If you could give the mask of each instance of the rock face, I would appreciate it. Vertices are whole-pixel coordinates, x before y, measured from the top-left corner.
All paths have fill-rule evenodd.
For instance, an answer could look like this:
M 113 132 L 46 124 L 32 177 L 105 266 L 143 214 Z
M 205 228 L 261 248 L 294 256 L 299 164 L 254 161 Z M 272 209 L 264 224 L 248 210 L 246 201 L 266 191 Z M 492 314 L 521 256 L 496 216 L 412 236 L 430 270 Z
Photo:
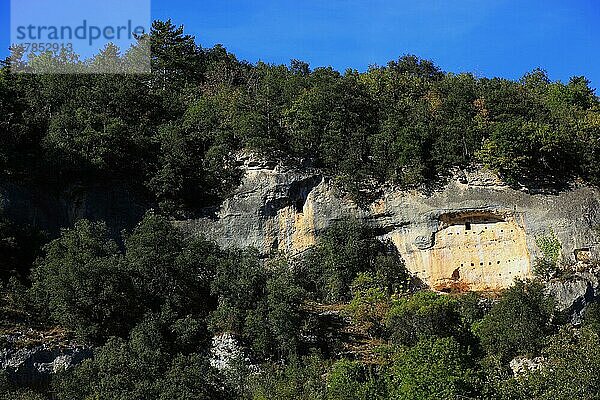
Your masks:
M 511 369 L 514 377 L 517 377 L 539 369 L 543 367 L 546 360 L 542 357 L 536 357 L 532 359 L 527 358 L 523 357 L 517 357 L 510 361 L 509 366 Z
M 0 210 L 13 221 L 22 224 L 28 225 L 47 232 L 53 236 L 57 234 L 61 228 L 72 226 L 74 222 L 82 218 L 105 221 L 110 229 L 113 236 L 118 237 L 123 229 L 130 229 L 140 220 L 148 206 L 147 202 L 139 195 L 128 189 L 125 185 L 116 183 L 111 185 L 82 187 L 74 186 L 58 193 L 52 188 L 45 189 L 34 185 L 24 185 L 13 182 L 0 180 Z
M 587 305 L 597 300 L 600 296 L 600 282 L 597 275 L 587 272 L 583 272 L 574 274 L 567 279 L 556 279 L 549 281 L 546 285 L 546 290 L 555 300 L 556 309 L 563 312 L 568 312 L 571 316 L 571 323 L 578 326 L 581 322 L 582 316 Z
M 430 194 L 384 188 L 379 199 L 363 208 L 339 194 L 330 178 L 315 170 L 296 170 L 255 160 L 250 157 L 242 160 L 245 173 L 242 184 L 210 217 L 182 222 L 181 227 L 193 234 L 205 235 L 226 247 L 255 247 L 264 253 L 277 250 L 293 256 L 311 247 L 320 233 L 336 221 L 351 216 L 359 219 L 373 228 L 379 238 L 392 240 L 405 260 L 408 269 L 433 288 L 444 290 L 455 287 L 473 290 L 495 290 L 509 286 L 515 279 L 531 276 L 532 261 L 540 254 L 535 242 L 537 237 L 553 232 L 561 242 L 563 258 L 595 258 L 598 250 L 598 239 L 595 228 L 600 225 L 600 194 L 596 189 L 582 186 L 557 194 L 533 194 L 508 187 L 495 175 L 483 169 L 460 172 L 443 187 Z
M 210 355 L 210 365 L 221 371 L 229 370 L 233 368 L 237 362 L 243 362 L 247 364 L 250 362 L 249 358 L 245 356 L 245 350 L 232 333 L 222 333 L 212 338 L 212 345 Z
M 18 332 L 16 333 L 2 335 L 3 345 L 0 351 L 0 362 L 2 368 L 13 382 L 17 384 L 37 387 L 46 385 L 52 375 L 73 367 L 88 358 L 92 357 L 92 349 L 81 345 L 62 340 L 48 339 L 35 332 Z

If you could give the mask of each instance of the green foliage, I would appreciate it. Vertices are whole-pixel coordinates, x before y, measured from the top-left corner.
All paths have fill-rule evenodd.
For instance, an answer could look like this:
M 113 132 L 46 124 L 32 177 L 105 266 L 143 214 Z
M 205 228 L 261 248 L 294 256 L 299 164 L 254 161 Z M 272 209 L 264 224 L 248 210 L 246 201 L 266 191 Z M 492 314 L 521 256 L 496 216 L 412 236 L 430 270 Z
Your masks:
M 125 242 L 125 253 L 121 252 L 114 241 L 110 239 L 105 225 L 82 220 L 76 223 L 74 228 L 62 232 L 61 237 L 51 242 L 44 249 L 47 255 L 38 262 L 32 274 L 32 293 L 42 314 L 48 314 L 52 321 L 75 331 L 80 337 L 97 341 L 113 336 L 125 336 L 136 321 L 147 312 L 169 311 L 181 316 L 193 315 L 205 317 L 211 308 L 210 283 L 214 274 L 214 269 L 223 255 L 217 247 L 200 239 L 184 239 L 180 231 L 164 218 L 149 212 Z
M 288 66 L 241 62 L 219 45 L 206 50 L 171 21 L 154 21 L 150 34 L 140 38 L 140 43 L 149 39 L 152 52 L 151 74 L 68 74 L 60 77 L 50 74 L 12 75 L 5 66 L 0 71 L 0 174 L 38 182 L 52 182 L 63 188 L 76 184 L 91 185 L 99 179 L 109 182 L 121 181 L 160 204 L 162 210 L 182 218 L 220 201 L 240 179 L 235 162 L 235 152 L 248 148 L 288 162 L 321 167 L 358 200 L 365 196 L 364 187 L 376 187 L 385 181 L 411 187 L 431 186 L 453 168 L 481 161 L 500 172 L 513 184 L 561 186 L 578 177 L 598 183 L 600 102 L 585 77 L 574 77 L 566 84 L 551 81 L 543 70 L 534 70 L 519 80 L 477 78 L 470 74 L 444 73 L 430 61 L 409 54 L 384 66 L 373 66 L 365 73 L 349 70 L 342 74 L 329 67 L 311 70 L 306 63 L 295 60 Z M 109 44 L 92 60 L 91 66 L 109 64 L 121 69 L 132 55 Z M 39 66 L 58 64 L 78 70 L 83 66 L 74 54 L 46 54 L 31 60 Z M 25 63 L 22 54 L 15 54 L 14 63 Z
M 563 400 L 580 398 L 591 399 L 598 399 L 600 390 L 600 356 L 597 350 L 600 343 L 600 339 L 597 333 L 586 330 L 577 331 L 566 327 L 559 332 L 556 336 L 552 337 L 548 346 L 544 351 L 545 358 L 539 369 L 527 372 L 523 376 L 507 381 L 503 390 L 503 398 L 509 399 L 518 398 L 532 398 L 545 400 L 556 399 Z
M 402 298 L 394 302 L 386 318 L 386 326 L 392 341 L 397 344 L 414 345 L 420 340 L 435 337 L 443 338 L 448 337 L 459 337 L 462 330 L 461 318 L 459 312 L 459 302 L 454 298 L 446 295 L 442 295 L 427 291 L 420 291 L 409 297 Z
M 158 162 L 158 169 L 148 182 L 148 186 L 155 193 L 163 209 L 173 213 L 197 208 L 211 202 L 215 202 L 236 184 L 239 176 L 232 157 L 234 129 L 232 118 L 232 93 L 224 91 L 214 96 L 205 95 L 190 106 L 179 120 L 168 122 L 160 126 L 157 138 L 160 144 L 160 154 Z
M 385 382 L 365 365 L 359 362 L 351 361 L 342 359 L 334 363 L 328 375 L 327 382 L 327 400 L 360 400 L 383 399 L 386 394 Z
M 63 375 L 55 384 L 59 399 L 75 400 L 92 398 L 97 399 L 170 399 L 174 398 L 197 399 L 219 399 L 228 398 L 222 387 L 219 376 L 212 368 L 204 356 L 199 353 L 201 349 L 196 340 L 181 344 L 173 339 L 173 323 L 178 323 L 167 316 L 149 316 L 133 329 L 128 340 L 113 337 L 103 346 L 96 350 L 94 358 L 85 361 L 72 372 Z
M 0 400 L 46 400 L 46 398 L 43 394 L 35 392 L 34 390 L 23 388 L 17 387 L 11 383 L 8 377 L 4 371 L 0 375 Z
M 244 388 L 240 394 L 245 398 L 256 400 L 326 400 L 326 382 L 324 376 L 328 362 L 316 353 L 311 355 L 295 360 L 285 365 L 263 365 L 261 373 L 252 372 L 244 374 L 247 382 L 240 386 Z
M 541 257 L 536 258 L 533 268 L 534 274 L 539 277 L 545 279 L 549 279 L 559 274 L 560 273 L 559 264 L 559 259 L 562 249 L 561 243 L 552 230 L 549 234 L 540 236 L 536 239 L 536 243 L 542 255 Z
M 44 246 L 46 256 L 38 262 L 32 273 L 32 292 L 38 306 L 48 313 L 52 320 L 67 328 L 72 329 L 83 338 L 98 339 L 111 334 L 124 334 L 128 331 L 132 309 L 130 298 L 132 292 L 130 283 L 124 273 L 123 262 L 115 242 L 110 239 L 105 224 L 83 220 L 76 223 L 74 228 L 62 231 L 61 237 Z
M 0 208 L 0 279 L 5 282 L 11 277 L 16 277 L 23 279 L 27 276 L 29 268 L 40 252 L 40 247 L 44 241 L 45 237 L 42 233 L 28 226 L 23 226 L 16 224 L 5 217 L 1 207 Z
M 281 260 L 276 260 L 270 265 L 265 266 L 260 264 L 255 252 L 235 252 L 228 262 L 221 264 L 212 285 L 212 294 L 218 298 L 218 306 L 210 317 L 212 330 L 216 332 L 231 331 L 236 333 L 251 346 L 254 351 L 263 357 L 288 358 L 295 356 L 298 348 L 302 319 L 300 308 L 304 295 L 303 291 L 295 282 L 289 266 Z
M 446 338 L 431 338 L 422 340 L 413 347 L 398 351 L 393 357 L 388 378 L 389 398 L 412 400 L 466 398 L 472 398 L 476 392 L 476 386 L 478 382 L 476 373 L 470 366 L 468 362 L 470 355 L 465 353 L 459 344 L 452 337 Z
M 517 355 L 531 355 L 539 352 L 548 336 L 555 330 L 551 323 L 554 307 L 553 299 L 546 294 L 543 285 L 538 282 L 531 282 L 517 281 L 514 286 L 506 290 L 499 301 L 495 304 L 487 315 L 479 322 L 474 325 L 474 332 L 479 337 L 482 346 L 489 356 L 497 357 L 502 361 L 507 361 Z
M 562 249 L 560 242 L 554 233 L 555 232 L 551 232 L 547 235 L 541 236 L 536 239 L 536 243 L 542 253 L 544 258 L 548 259 L 551 263 L 557 263 Z
M 253 349 L 263 356 L 273 355 L 278 358 L 283 357 L 289 358 L 295 356 L 299 343 L 299 336 L 301 329 L 302 318 L 300 307 L 303 297 L 303 291 L 293 281 L 288 265 L 283 265 L 280 269 L 273 271 L 273 274 L 266 283 L 265 297 L 261 299 L 256 308 L 250 311 L 246 317 L 245 336 L 251 341 Z
M 374 238 L 370 230 L 355 220 L 350 219 L 336 223 L 320 236 L 317 244 L 305 257 L 298 273 L 299 278 L 310 292 L 315 293 L 316 298 L 331 302 L 349 299 L 350 295 L 350 285 L 360 272 L 372 272 L 376 274 L 381 282 L 384 290 L 390 294 L 399 291 L 404 291 L 408 287 L 409 277 L 402 260 L 396 252 L 388 248 L 385 244 Z
M 157 312 L 164 309 L 174 311 L 182 315 L 190 314 L 206 315 L 209 310 L 210 283 L 222 254 L 216 246 L 201 239 L 184 238 L 182 232 L 164 217 L 148 213 L 136 228 L 132 234 L 125 238 L 125 267 L 132 283 L 137 300 L 148 311 Z
M 595 333 L 600 334 L 600 303 L 595 302 L 588 305 L 585 309 L 583 320 L 583 326 L 590 331 Z
M 348 310 L 355 324 L 362 327 L 370 336 L 374 337 L 383 335 L 385 331 L 385 318 L 389 311 L 391 300 L 377 280 L 372 274 L 366 273 L 362 273 L 353 281 L 351 289 L 353 296 L 348 306 Z

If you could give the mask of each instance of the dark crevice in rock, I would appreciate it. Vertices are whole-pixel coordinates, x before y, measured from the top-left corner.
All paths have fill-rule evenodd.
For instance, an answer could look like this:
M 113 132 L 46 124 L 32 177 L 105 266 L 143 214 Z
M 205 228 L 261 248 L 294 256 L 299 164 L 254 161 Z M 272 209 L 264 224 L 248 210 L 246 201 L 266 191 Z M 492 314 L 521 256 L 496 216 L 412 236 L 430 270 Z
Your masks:
M 321 183 L 323 179 L 321 175 L 317 175 L 293 182 L 289 185 L 287 192 L 284 197 L 283 197 L 268 201 L 259 209 L 259 214 L 268 217 L 272 217 L 276 215 L 279 210 L 289 206 L 294 206 L 295 210 L 299 213 L 303 212 L 303 208 L 310 193 L 315 187 Z

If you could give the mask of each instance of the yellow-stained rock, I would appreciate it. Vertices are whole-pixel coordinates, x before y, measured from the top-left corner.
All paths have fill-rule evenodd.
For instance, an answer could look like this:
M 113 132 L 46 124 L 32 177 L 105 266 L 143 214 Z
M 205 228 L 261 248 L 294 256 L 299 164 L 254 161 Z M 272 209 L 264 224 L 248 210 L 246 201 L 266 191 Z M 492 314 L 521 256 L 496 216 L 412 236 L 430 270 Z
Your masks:
M 510 286 L 516 278 L 531 277 L 531 266 L 525 231 L 517 222 L 513 216 L 500 217 L 493 214 L 477 213 L 458 216 L 452 219 L 442 216 L 439 230 L 432 234 L 431 245 L 424 248 L 411 240 L 410 230 L 394 232 L 389 236 L 397 247 L 404 250 L 403 254 L 407 268 L 423 281 L 438 290 L 496 290 Z
M 561 243 L 561 256 L 574 262 L 585 263 L 600 257 L 600 240 L 597 228 L 600 224 L 600 192 L 594 187 L 580 186 L 558 193 L 531 193 L 506 186 L 496 175 L 485 169 L 466 170 L 444 186 L 430 193 L 384 188 L 380 198 L 363 209 L 347 198 L 339 195 L 331 179 L 315 170 L 297 170 L 249 160 L 244 161 L 246 172 L 242 184 L 219 208 L 214 216 L 181 222 L 180 226 L 191 233 L 206 236 L 226 247 L 255 247 L 264 253 L 279 251 L 291 256 L 304 252 L 316 243 L 319 234 L 341 219 L 355 217 L 372 227 L 378 239 L 392 241 L 405 261 L 406 267 L 426 284 L 438 290 L 497 290 L 510 286 L 516 278 L 526 278 L 532 276 L 532 261 L 541 254 L 535 238 L 553 231 Z

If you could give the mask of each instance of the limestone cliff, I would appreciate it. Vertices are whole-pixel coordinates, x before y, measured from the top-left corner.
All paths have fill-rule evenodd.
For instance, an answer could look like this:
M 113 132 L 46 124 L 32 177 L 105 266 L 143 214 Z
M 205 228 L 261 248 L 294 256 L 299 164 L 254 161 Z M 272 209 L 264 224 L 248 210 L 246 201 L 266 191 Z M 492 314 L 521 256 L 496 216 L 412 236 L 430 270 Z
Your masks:
M 387 188 L 379 199 L 363 208 L 338 193 L 331 179 L 317 170 L 304 169 L 298 170 L 247 156 L 241 160 L 245 174 L 239 188 L 208 217 L 181 222 L 181 226 L 190 233 L 204 235 L 227 247 L 253 246 L 266 253 L 277 249 L 291 256 L 303 252 L 315 243 L 316 237 L 336 220 L 353 216 L 370 225 L 381 239 L 390 239 L 404 258 L 408 269 L 424 282 L 439 290 L 455 287 L 474 290 L 492 290 L 507 287 L 516 279 L 531 276 L 532 262 L 540 252 L 535 243 L 535 238 L 553 231 L 561 243 L 563 256 L 572 260 L 595 257 L 598 250 L 598 239 L 595 228 L 600 226 L 600 193 L 594 188 L 581 185 L 557 194 L 532 193 L 507 187 L 496 175 L 482 169 L 459 172 L 444 186 L 430 194 Z
M 149 204 L 140 194 L 135 192 L 125 184 L 116 182 L 83 186 L 73 185 L 66 189 L 59 190 L 54 187 L 23 183 L 0 179 L 0 211 L 16 223 L 31 226 L 49 233 L 52 238 L 59 233 L 60 229 L 72 226 L 74 222 L 82 218 L 105 221 L 114 237 L 118 237 L 123 229 L 131 229 L 142 217 Z

